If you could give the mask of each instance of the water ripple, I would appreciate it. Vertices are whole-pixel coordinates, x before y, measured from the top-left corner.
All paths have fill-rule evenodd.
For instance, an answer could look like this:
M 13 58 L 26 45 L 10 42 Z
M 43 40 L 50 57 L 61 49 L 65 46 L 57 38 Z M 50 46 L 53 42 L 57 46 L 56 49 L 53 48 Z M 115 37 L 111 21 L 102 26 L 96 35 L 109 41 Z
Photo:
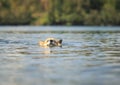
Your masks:
M 108 85 L 113 85 L 113 82 L 115 85 L 119 85 L 120 81 L 119 82 L 120 76 L 120 32 L 118 31 L 106 31 L 104 30 L 100 31 L 95 31 L 75 30 L 73 27 L 73 30 L 59 30 L 49 30 L 51 29 L 45 30 L 39 30 L 35 28 L 31 30 L 29 30 L 25 28 L 24 30 L 20 29 L 14 30 L 0 30 L 0 74 L 1 78 L 0 79 L 0 83 L 3 85 L 20 85 L 18 84 L 27 85 L 34 85 L 32 84 L 38 85 L 42 84 L 43 85 L 75 85 L 94 85 L 98 84 L 99 85 L 103 84 Z M 44 39 L 48 37 L 52 37 L 61 38 L 63 39 L 63 44 L 62 48 L 57 47 L 51 48 L 43 48 L 38 45 L 39 41 Z M 96 79 L 100 81 L 95 81 Z

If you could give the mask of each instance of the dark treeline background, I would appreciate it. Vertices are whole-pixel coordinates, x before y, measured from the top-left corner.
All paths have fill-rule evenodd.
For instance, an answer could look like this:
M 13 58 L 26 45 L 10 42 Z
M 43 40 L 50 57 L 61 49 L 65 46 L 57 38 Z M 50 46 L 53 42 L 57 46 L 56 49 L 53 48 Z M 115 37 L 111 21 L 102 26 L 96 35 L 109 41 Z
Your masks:
M 120 0 L 0 0 L 0 25 L 120 25 Z

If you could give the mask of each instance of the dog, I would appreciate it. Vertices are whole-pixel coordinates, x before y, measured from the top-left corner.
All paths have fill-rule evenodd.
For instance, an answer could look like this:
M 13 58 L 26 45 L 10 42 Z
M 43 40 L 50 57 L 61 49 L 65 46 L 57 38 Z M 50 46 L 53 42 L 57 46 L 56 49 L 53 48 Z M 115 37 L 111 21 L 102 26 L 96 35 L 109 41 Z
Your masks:
M 48 38 L 44 41 L 40 41 L 39 44 L 41 47 L 53 47 L 57 46 L 62 47 L 62 39 L 50 38 Z

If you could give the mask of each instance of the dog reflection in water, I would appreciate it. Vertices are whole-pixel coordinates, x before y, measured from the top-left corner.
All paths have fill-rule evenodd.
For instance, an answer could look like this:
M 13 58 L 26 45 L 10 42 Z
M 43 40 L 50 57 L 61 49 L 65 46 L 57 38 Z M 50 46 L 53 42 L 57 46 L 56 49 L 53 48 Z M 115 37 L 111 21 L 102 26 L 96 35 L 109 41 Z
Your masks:
M 53 52 L 52 51 L 50 48 L 55 47 L 62 47 L 62 39 L 50 38 L 48 38 L 44 41 L 40 41 L 39 44 L 40 46 L 46 48 L 44 51 L 45 54 L 49 54 Z

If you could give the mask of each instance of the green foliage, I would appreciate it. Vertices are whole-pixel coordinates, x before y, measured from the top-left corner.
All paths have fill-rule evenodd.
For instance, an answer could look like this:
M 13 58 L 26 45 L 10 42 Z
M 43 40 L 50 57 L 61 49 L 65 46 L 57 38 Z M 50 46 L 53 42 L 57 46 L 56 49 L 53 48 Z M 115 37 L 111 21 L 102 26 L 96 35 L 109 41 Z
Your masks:
M 120 0 L 0 0 L 0 25 L 120 25 Z
M 103 4 L 103 0 L 90 0 L 90 8 L 93 9 L 100 11 L 102 9 L 104 2 Z
M 94 10 L 92 10 L 89 15 L 88 14 L 85 18 L 84 24 L 87 25 L 103 25 L 101 18 L 101 17 L 98 11 Z

